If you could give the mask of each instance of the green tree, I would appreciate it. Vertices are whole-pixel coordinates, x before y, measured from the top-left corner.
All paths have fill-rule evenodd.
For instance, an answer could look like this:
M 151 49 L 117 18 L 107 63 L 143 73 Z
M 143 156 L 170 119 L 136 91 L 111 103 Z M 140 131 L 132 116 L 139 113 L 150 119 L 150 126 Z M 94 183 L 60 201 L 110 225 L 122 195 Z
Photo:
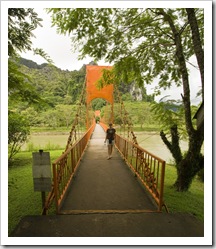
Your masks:
M 39 114 L 35 109 L 36 108 L 34 108 L 30 106 L 31 107 L 28 107 L 24 110 L 21 112 L 21 116 L 22 114 L 29 122 L 30 126 L 36 126 L 40 123 Z
M 160 135 L 163 141 L 167 147 L 170 151 L 175 161 L 176 167 L 178 168 L 183 158 L 182 151 L 181 152 L 179 141 L 180 143 L 180 138 L 184 133 L 185 129 L 184 124 L 184 109 L 182 105 L 176 105 L 176 101 L 174 100 L 163 101 L 163 99 L 167 97 L 166 96 L 158 103 L 153 103 L 151 104 L 155 119 L 160 125 L 161 129 Z M 166 135 L 170 130 L 171 140 L 170 142 L 167 138 Z M 179 133 L 180 128 L 181 132 Z
M 126 102 L 127 101 L 133 101 L 132 97 L 130 93 L 126 93 L 122 95 L 122 101 Z
M 49 109 L 45 111 L 40 114 L 41 120 L 41 122 L 42 126 L 46 126 L 50 127 L 55 128 L 60 126 L 59 121 L 58 115 L 57 114 L 57 110 L 53 109 Z
M 68 128 L 71 123 L 72 123 L 72 119 L 73 119 L 76 112 L 76 106 L 68 105 L 64 105 L 61 104 L 57 105 L 55 109 L 56 109 L 56 115 L 58 118 L 59 122 L 59 126 L 66 126 Z
M 106 100 L 99 98 L 95 98 L 97 99 L 92 100 L 91 104 L 94 111 L 97 110 L 101 110 L 103 106 L 107 105 L 106 104 Z
M 35 89 L 32 85 L 30 77 L 23 73 L 18 66 L 18 62 L 19 52 L 31 50 L 40 55 L 46 59 L 50 62 L 52 62 L 48 55 L 41 49 L 33 49 L 31 39 L 35 35 L 31 32 L 39 26 L 42 26 L 40 22 L 42 21 L 34 11 L 34 9 L 30 8 L 25 9 L 23 8 L 8 8 L 8 54 L 9 58 L 8 67 L 8 84 L 9 102 L 17 101 L 27 101 L 30 103 L 38 103 L 42 101 Z
M 38 17 L 38 15 L 34 10 L 33 8 L 9 8 L 8 11 L 8 55 L 13 57 L 18 55 L 19 52 L 22 52 L 28 50 L 32 50 L 34 53 L 39 55 L 46 59 L 48 62 L 52 63 L 52 61 L 48 55 L 40 48 L 33 48 L 31 38 L 35 36 L 34 35 L 32 31 L 36 29 L 39 25 L 40 26 L 42 27 L 41 23 L 42 19 Z
M 85 72 L 81 71 L 73 70 L 75 71 L 62 70 L 54 66 L 50 65 L 46 63 L 46 64 L 39 65 L 31 61 L 27 60 L 19 59 L 19 69 L 23 75 L 28 75 L 31 84 L 31 88 L 34 87 L 37 93 L 39 93 L 41 98 L 47 104 L 46 108 L 55 108 L 56 105 L 61 104 L 75 104 L 79 99 L 84 82 L 85 76 Z
M 13 60 L 9 59 L 8 62 L 8 87 L 9 107 L 17 104 L 20 102 L 27 102 L 30 104 L 35 105 L 44 104 L 44 102 L 40 97 L 34 86 L 32 85 L 31 78 L 27 75 L 21 72 L 17 63 Z
M 40 22 L 43 20 L 37 16 L 39 15 L 31 8 L 8 8 L 8 54 L 9 58 L 8 67 L 8 84 L 9 100 L 15 100 L 33 102 L 38 102 L 42 101 L 37 93 L 31 83 L 31 79 L 26 74 L 22 73 L 18 65 L 19 52 L 31 50 L 40 55 L 44 58 L 51 63 L 52 61 L 46 53 L 42 49 L 38 48 L 33 48 L 32 45 L 31 38 L 35 36 L 32 31 L 39 26 L 42 26 Z
M 183 105 L 178 103 L 174 100 L 170 100 L 168 101 L 162 101 L 158 103 L 152 103 L 152 110 L 155 116 L 155 118 L 160 124 L 162 129 L 160 135 L 164 143 L 170 151 L 174 159 L 178 174 L 182 174 L 183 169 L 188 170 L 192 170 L 189 168 L 182 168 L 182 163 L 186 160 L 188 156 L 188 152 L 186 153 L 181 151 L 180 144 L 180 139 L 188 140 L 188 134 L 184 122 L 185 109 Z M 198 165 L 192 165 L 195 167 L 196 172 L 192 174 L 196 174 L 203 170 L 203 159 L 204 161 L 203 155 L 199 152 L 197 155 L 196 161 Z M 194 116 L 198 108 L 194 106 L 191 106 L 191 112 Z M 192 180 L 191 177 L 189 179 L 184 176 L 184 178 L 187 183 Z M 166 133 L 170 132 L 170 139 L 167 138 Z M 178 187 L 178 182 L 179 178 L 178 178 L 174 185 Z M 195 127 L 195 120 L 193 120 L 193 124 Z
M 30 127 L 28 121 L 21 115 L 17 113 L 11 112 L 9 112 L 8 119 L 8 124 L 9 122 L 8 129 L 8 153 L 9 165 L 10 165 L 15 154 L 18 153 L 21 147 L 26 141 L 30 132 Z
M 145 105 L 142 109 L 142 107 L 137 109 L 138 122 L 140 125 L 142 129 L 143 125 L 146 125 L 151 123 L 151 115 L 153 114 L 151 114 L 149 105 Z
M 80 59 L 88 55 L 92 57 L 97 61 L 103 58 L 110 63 L 115 63 L 113 71 L 104 74 L 105 83 L 118 82 L 135 82 L 140 85 L 152 83 L 156 76 L 159 80 L 158 85 L 158 92 L 160 92 L 160 88 L 168 89 L 173 83 L 177 86 L 183 86 L 183 92 L 182 97 L 185 113 L 184 120 L 188 136 L 189 148 L 185 156 L 181 161 L 177 170 L 178 176 L 175 184 L 177 191 L 187 191 L 195 174 L 203 167 L 203 160 L 200 156 L 200 152 L 204 137 L 204 130 L 202 126 L 198 131 L 193 125 L 192 120 L 190 94 L 189 74 L 187 66 L 187 62 L 192 55 L 196 55 L 201 75 L 203 89 L 204 84 L 203 37 L 203 9 L 159 9 L 155 8 L 141 9 L 136 8 L 126 9 L 50 9 L 53 24 L 57 26 L 59 33 L 72 35 L 74 47 L 79 48 L 81 53 Z
M 27 50 L 31 50 L 32 48 L 32 44 L 31 39 L 30 39 L 33 35 L 32 31 L 39 25 L 41 26 L 40 21 L 42 21 L 42 19 L 38 18 L 37 12 L 36 14 L 33 9 L 15 8 L 9 8 L 8 11 L 8 52 L 9 56 L 17 55 L 17 51 L 21 52 Z
M 9 107 L 8 130 L 9 163 L 10 163 L 13 157 L 20 149 L 22 144 L 26 141 L 29 134 L 29 125 L 24 117 L 17 113 L 10 111 L 15 110 L 17 105 L 21 102 L 27 102 L 30 104 L 38 104 L 42 101 L 34 87 L 32 86 L 30 77 L 21 72 L 17 63 L 18 53 L 27 50 L 33 50 L 32 45 L 31 38 L 33 35 L 32 31 L 39 25 L 41 20 L 34 11 L 33 9 L 9 8 L 8 11 L 8 54 L 9 58 L 8 63 L 8 89 Z M 35 53 L 40 54 L 45 57 L 48 56 L 41 50 L 36 48 Z

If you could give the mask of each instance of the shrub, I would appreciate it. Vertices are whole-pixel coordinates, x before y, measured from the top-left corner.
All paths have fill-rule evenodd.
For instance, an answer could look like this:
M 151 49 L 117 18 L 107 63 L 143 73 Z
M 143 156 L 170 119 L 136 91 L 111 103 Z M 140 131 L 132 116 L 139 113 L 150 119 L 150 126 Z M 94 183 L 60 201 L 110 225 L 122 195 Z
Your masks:
M 21 147 L 26 141 L 30 133 L 30 127 L 28 121 L 21 115 L 17 113 L 13 112 L 9 112 L 8 119 L 8 154 L 9 166 L 11 162 L 15 154 L 16 154 L 20 151 Z

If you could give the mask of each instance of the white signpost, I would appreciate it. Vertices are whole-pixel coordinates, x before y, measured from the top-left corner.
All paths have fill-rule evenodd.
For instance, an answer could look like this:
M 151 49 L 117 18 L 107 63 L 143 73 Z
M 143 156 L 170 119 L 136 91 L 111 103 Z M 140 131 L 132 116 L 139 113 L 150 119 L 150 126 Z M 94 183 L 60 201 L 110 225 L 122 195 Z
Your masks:
M 32 155 L 33 159 L 33 163 L 32 170 L 34 187 L 34 191 L 39 191 L 41 192 L 42 200 L 42 207 L 44 207 L 45 201 L 45 192 L 50 192 L 51 190 L 52 183 L 51 178 L 51 166 L 50 153 L 48 152 L 43 152 L 43 150 L 39 150 L 39 152 L 33 152 Z

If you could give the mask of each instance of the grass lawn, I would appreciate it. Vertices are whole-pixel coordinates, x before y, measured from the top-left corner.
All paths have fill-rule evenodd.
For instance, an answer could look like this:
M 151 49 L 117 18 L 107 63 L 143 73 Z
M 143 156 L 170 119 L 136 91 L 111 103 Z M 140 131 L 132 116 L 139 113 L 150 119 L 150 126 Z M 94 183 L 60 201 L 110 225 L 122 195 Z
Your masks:
M 42 210 L 41 193 L 39 192 L 34 192 L 33 186 L 32 169 L 32 152 L 21 152 L 16 155 L 13 167 L 9 168 L 8 175 L 8 233 L 10 234 L 15 227 L 23 216 L 30 215 L 40 215 Z M 176 178 L 176 172 L 175 167 L 167 165 L 166 169 L 165 180 L 164 200 L 170 212 L 185 212 L 190 213 L 194 215 L 203 222 L 204 216 L 204 184 L 199 181 L 198 179 L 194 179 L 193 183 L 189 191 L 185 193 L 180 193 L 175 191 L 172 186 Z M 50 151 L 51 160 L 53 161 L 62 154 L 62 150 L 58 150 L 54 151 Z M 50 213 L 54 215 L 54 207 Z
M 8 175 L 8 233 L 10 234 L 22 217 L 28 215 L 40 215 L 42 210 L 41 192 L 34 192 L 32 172 L 32 152 L 22 152 L 15 155 L 15 160 L 13 166 L 9 168 Z M 52 161 L 57 158 L 62 154 L 62 150 L 60 151 L 50 151 L 51 162 Z
M 175 212 L 183 212 L 190 213 L 196 216 L 199 220 L 204 221 L 204 183 L 200 181 L 197 177 L 194 179 L 190 188 L 187 192 L 178 192 L 174 190 L 173 185 L 176 179 L 176 168 L 167 164 L 166 166 L 165 179 L 164 200 L 164 201 L 168 208 L 170 212 L 174 213 Z

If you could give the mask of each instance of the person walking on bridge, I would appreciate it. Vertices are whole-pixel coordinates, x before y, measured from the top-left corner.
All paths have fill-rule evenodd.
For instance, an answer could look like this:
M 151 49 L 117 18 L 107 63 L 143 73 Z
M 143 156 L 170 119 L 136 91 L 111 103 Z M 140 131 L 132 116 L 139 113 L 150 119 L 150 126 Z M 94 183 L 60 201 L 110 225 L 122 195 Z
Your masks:
M 108 151 L 108 158 L 106 159 L 110 159 L 113 151 L 113 147 L 115 142 L 115 135 L 116 131 L 113 127 L 112 122 L 111 124 L 110 122 L 109 127 L 106 132 L 106 135 L 104 143 L 107 143 Z

